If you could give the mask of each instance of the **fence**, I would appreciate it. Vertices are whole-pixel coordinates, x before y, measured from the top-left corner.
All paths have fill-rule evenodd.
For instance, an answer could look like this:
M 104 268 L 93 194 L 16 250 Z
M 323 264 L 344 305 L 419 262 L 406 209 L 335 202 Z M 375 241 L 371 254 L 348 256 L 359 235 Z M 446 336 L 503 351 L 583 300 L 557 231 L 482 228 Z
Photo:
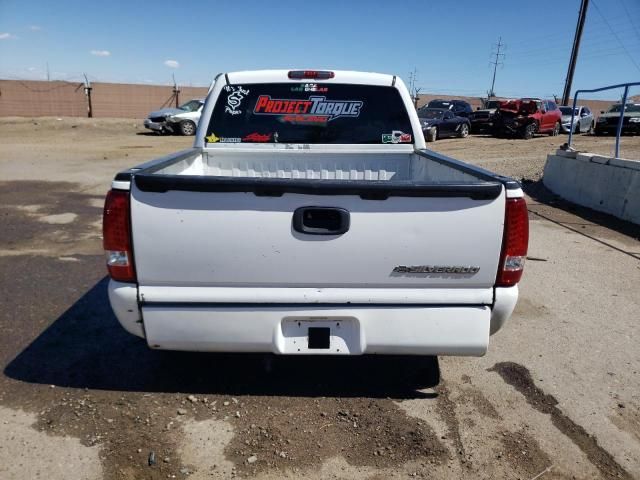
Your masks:
M 630 86 L 640 86 L 640 82 L 635 82 L 631 83 L 620 84 L 594 89 L 586 89 L 576 90 L 574 95 L 572 112 L 571 123 L 570 125 L 573 126 L 575 118 L 575 112 L 579 93 L 594 93 L 613 89 L 624 88 L 624 91 L 621 103 L 620 114 L 618 119 L 616 133 L 615 152 L 614 154 L 615 158 L 619 158 L 620 135 L 622 131 L 625 108 L 626 108 L 629 90 Z M 571 149 L 573 137 L 573 128 L 570 128 L 570 131 L 568 141 L 568 147 Z
M 66 116 L 87 117 L 89 105 L 84 83 L 79 83 L 56 81 L 0 80 L 0 117 L 5 116 L 37 117 L 46 116 Z M 169 106 L 175 106 L 175 98 L 172 86 L 145 85 L 139 84 L 121 84 L 96 82 L 92 84 L 91 96 L 93 117 L 145 118 L 150 111 Z M 457 99 L 468 101 L 474 109 L 481 106 L 481 99 L 477 97 L 454 96 L 444 94 L 436 95 L 424 93 L 419 95 L 418 106 L 423 105 L 436 98 Z M 190 99 L 204 97 L 208 91 L 206 87 L 180 87 L 179 102 L 183 103 Z M 610 106 L 610 101 L 584 100 L 582 102 L 594 111 L 604 110 Z
M 0 80 L 0 116 L 38 117 L 43 116 L 88 116 L 89 105 L 84 83 L 76 83 L 57 81 L 46 82 L 40 81 Z M 171 86 L 104 83 L 92 83 L 91 100 L 93 117 L 145 118 L 150 111 L 165 107 L 176 106 L 176 97 Z M 193 98 L 200 98 L 206 96 L 208 88 L 204 87 L 179 87 L 178 102 L 183 103 Z

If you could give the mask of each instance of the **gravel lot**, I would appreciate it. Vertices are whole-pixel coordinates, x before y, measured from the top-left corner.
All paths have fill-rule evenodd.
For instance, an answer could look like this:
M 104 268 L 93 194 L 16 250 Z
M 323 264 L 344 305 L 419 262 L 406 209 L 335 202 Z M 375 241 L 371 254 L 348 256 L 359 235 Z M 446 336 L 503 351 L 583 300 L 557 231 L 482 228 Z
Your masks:
M 108 306 L 100 233 L 102 201 L 114 172 L 190 145 L 193 138 L 148 136 L 137 122 L 129 120 L 51 119 L 0 119 L 0 366 L 0 479 L 139 478 L 319 478 L 546 479 L 640 478 L 640 294 L 640 229 L 559 201 L 542 188 L 539 181 L 547 154 L 566 141 L 566 137 L 539 137 L 530 141 L 493 139 L 481 136 L 439 141 L 430 145 L 438 151 L 523 180 L 530 196 L 531 246 L 517 311 L 505 329 L 492 338 L 489 354 L 482 358 L 440 358 L 440 385 L 419 391 L 404 389 L 394 380 L 398 373 L 414 367 L 416 360 L 297 358 L 195 354 L 153 351 L 119 327 Z M 576 146 L 599 153 L 610 153 L 614 139 L 580 136 Z M 623 156 L 640 159 L 640 137 L 623 137 Z

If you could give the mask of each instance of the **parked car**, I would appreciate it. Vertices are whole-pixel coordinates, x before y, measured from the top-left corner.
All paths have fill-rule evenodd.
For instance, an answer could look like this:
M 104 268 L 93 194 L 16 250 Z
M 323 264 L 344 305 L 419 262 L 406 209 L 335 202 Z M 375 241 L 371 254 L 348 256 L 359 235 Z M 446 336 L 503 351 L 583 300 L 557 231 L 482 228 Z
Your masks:
M 573 124 L 571 126 L 572 112 L 572 107 L 568 106 L 560 106 L 559 108 L 562 114 L 561 123 L 561 131 L 568 134 L 571 130 L 574 133 L 587 133 L 592 131 L 595 125 L 594 116 L 588 107 L 584 106 L 576 106 Z
M 595 135 L 615 134 L 617 130 L 617 126 L 622 108 L 622 104 L 618 103 L 611 106 L 607 112 L 601 112 L 601 115 L 598 117 L 595 128 Z M 640 103 L 626 103 L 623 114 L 623 118 L 622 133 L 627 133 L 636 134 L 640 133 Z
M 153 349 L 231 352 L 261 352 L 290 355 L 485 355 L 491 334 L 499 330 L 514 310 L 528 245 L 528 211 L 519 182 L 427 150 L 416 111 L 404 83 L 396 76 L 348 71 L 276 70 L 219 74 L 211 88 L 192 148 L 116 174 L 105 203 L 103 237 L 110 280 L 107 294 L 117 319 L 127 331 L 144 338 Z
M 500 100 L 489 100 L 484 102 L 484 106 L 469 114 L 469 119 L 471 123 L 471 132 L 475 133 L 483 131 L 490 131 L 493 124 L 493 118 L 500 104 Z
M 554 136 L 560 134 L 562 113 L 554 101 L 534 98 L 523 98 L 516 100 L 502 101 L 494 116 L 493 132 L 495 136 L 512 136 L 529 139 L 538 133 L 547 133 Z
M 456 136 L 462 138 L 468 137 L 471 127 L 469 119 L 455 115 L 451 110 L 446 110 L 438 108 L 423 108 L 418 111 L 419 119 L 426 141 L 431 142 L 441 138 Z
M 177 108 L 167 108 L 150 113 L 148 117 L 144 122 L 145 129 L 146 128 L 159 133 L 171 133 L 185 135 L 194 135 L 199 121 L 204 103 L 204 99 L 195 99 L 189 101 Z
M 450 110 L 458 116 L 467 117 L 474 111 L 471 106 L 468 102 L 460 100 L 448 100 L 436 99 L 430 101 L 427 105 L 421 108 L 434 108 L 441 109 Z

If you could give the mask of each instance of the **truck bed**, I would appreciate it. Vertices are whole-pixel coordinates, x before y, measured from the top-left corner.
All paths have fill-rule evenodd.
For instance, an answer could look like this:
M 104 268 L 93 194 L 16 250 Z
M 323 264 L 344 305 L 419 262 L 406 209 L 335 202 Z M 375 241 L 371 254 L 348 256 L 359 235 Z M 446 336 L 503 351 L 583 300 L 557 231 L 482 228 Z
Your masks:
M 128 180 L 134 173 L 136 185 L 141 191 L 162 192 L 170 190 L 211 191 L 260 191 L 265 195 L 271 194 L 312 192 L 318 194 L 352 194 L 380 196 L 469 196 L 476 199 L 492 199 L 498 196 L 503 188 L 519 188 L 517 183 L 484 170 L 429 151 L 400 152 L 356 151 L 319 152 L 311 150 L 270 150 L 228 148 L 211 150 L 190 149 L 122 173 L 115 179 Z

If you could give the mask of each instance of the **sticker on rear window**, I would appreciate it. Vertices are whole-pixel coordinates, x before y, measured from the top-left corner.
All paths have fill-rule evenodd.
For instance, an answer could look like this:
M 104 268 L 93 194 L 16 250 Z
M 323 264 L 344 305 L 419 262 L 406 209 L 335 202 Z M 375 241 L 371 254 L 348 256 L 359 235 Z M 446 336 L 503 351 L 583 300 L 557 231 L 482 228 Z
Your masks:
M 411 134 L 405 133 L 401 131 L 392 131 L 392 134 L 382 134 L 382 143 L 388 144 L 391 143 L 395 144 L 400 143 L 412 143 L 412 138 Z
M 291 90 L 293 92 L 306 92 L 323 93 L 327 93 L 329 89 L 325 86 L 321 86 L 317 84 L 313 83 L 308 83 L 306 84 L 302 84 L 292 87 Z
M 241 87 L 243 86 L 233 86 L 227 85 L 224 87 L 225 91 L 230 92 L 227 98 L 227 104 L 225 108 L 225 112 L 233 115 L 237 115 L 243 113 L 239 108 L 245 96 L 249 94 L 250 91 Z
M 229 137 L 217 137 L 214 132 L 209 135 L 206 138 L 207 143 L 239 143 L 243 142 L 241 138 Z
M 267 115 L 292 116 L 291 120 L 300 121 L 304 121 L 305 117 L 316 117 L 313 122 L 322 121 L 329 121 L 344 117 L 348 117 L 355 118 L 359 117 L 363 102 L 354 100 L 328 100 L 323 96 L 312 96 L 307 99 L 272 99 L 270 95 L 260 95 L 257 100 L 253 113 L 256 115 Z
M 270 133 L 266 134 L 262 134 L 255 132 L 253 133 L 249 134 L 242 138 L 243 143 L 244 142 L 250 142 L 261 143 L 268 142 L 271 140 L 272 134 Z

